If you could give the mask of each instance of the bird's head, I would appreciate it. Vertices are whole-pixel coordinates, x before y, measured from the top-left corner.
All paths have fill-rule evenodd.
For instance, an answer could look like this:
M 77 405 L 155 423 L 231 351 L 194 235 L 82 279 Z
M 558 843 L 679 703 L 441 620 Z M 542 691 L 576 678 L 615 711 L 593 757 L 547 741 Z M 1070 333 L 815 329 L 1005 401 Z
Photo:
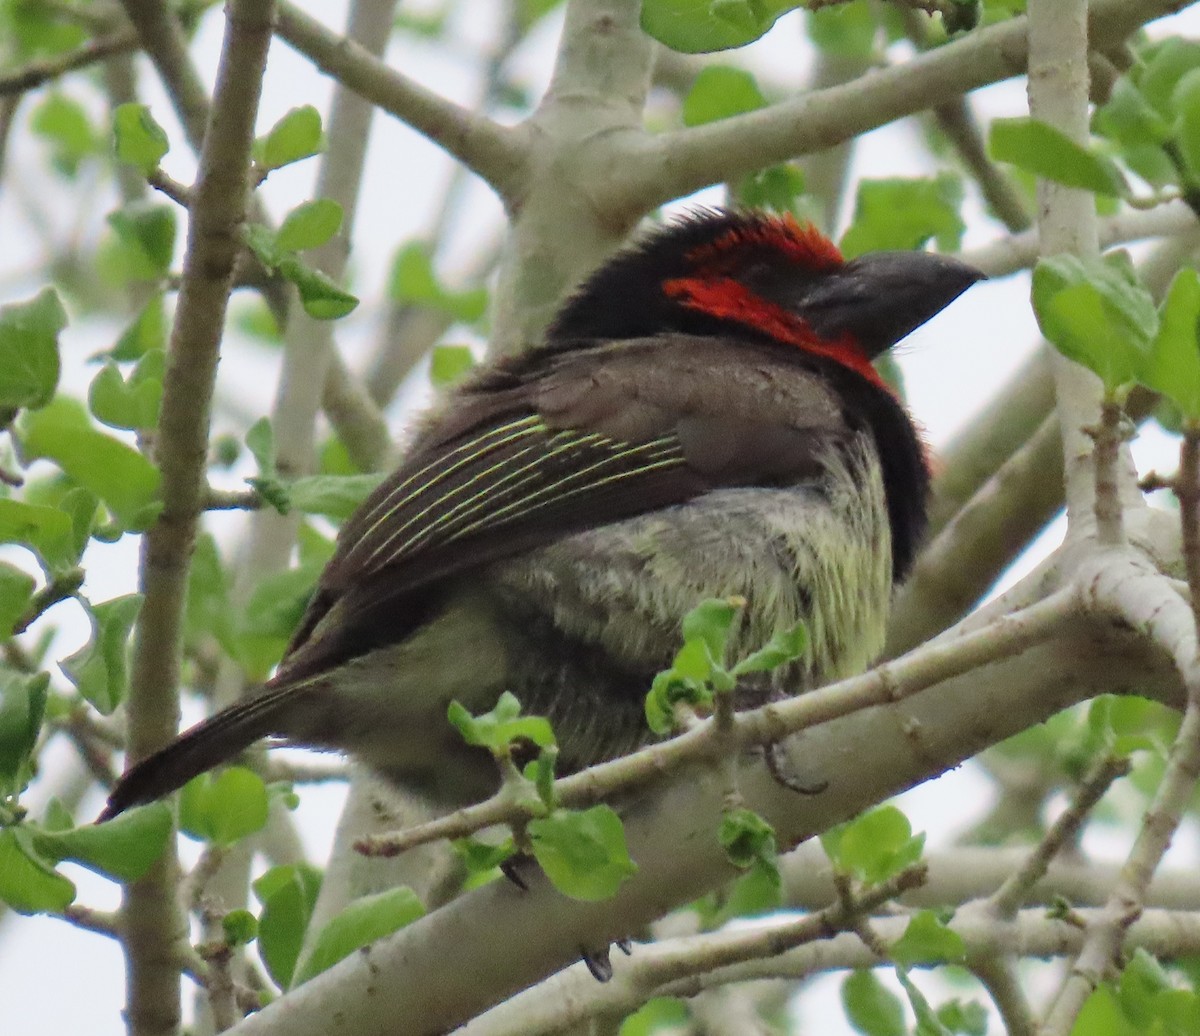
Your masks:
M 611 259 L 588 278 L 564 306 L 548 332 L 550 342 L 630 338 L 670 332 L 751 336 L 793 346 L 835 361 L 878 383 L 871 361 L 952 302 L 984 274 L 959 260 L 918 251 L 869 253 L 846 262 L 835 244 L 810 225 L 803 225 L 790 215 L 705 210 L 655 231 Z

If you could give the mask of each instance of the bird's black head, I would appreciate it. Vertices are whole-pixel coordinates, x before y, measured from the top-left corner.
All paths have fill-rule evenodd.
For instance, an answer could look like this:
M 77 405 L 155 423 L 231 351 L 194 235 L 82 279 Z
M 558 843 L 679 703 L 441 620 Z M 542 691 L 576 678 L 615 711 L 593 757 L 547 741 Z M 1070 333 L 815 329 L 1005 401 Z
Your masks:
M 750 337 L 784 343 L 836 361 L 875 381 L 870 361 L 936 314 L 983 275 L 970 266 L 950 258 L 919 252 L 879 252 L 845 261 L 834 243 L 812 226 L 799 224 L 793 217 L 756 212 L 704 210 L 656 230 L 612 258 L 588 278 L 562 308 L 548 332 L 549 343 L 640 337 L 668 332 Z

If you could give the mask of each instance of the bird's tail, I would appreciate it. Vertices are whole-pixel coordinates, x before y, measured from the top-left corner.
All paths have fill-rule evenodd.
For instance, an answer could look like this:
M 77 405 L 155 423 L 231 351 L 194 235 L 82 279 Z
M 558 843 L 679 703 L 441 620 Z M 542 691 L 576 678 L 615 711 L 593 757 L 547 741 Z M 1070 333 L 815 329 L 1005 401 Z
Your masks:
M 178 789 L 194 777 L 237 755 L 261 737 L 277 732 L 280 710 L 297 691 L 296 686 L 281 686 L 236 703 L 189 729 L 165 747 L 139 762 L 120 777 L 97 821 L 106 821 L 132 807 L 152 802 Z

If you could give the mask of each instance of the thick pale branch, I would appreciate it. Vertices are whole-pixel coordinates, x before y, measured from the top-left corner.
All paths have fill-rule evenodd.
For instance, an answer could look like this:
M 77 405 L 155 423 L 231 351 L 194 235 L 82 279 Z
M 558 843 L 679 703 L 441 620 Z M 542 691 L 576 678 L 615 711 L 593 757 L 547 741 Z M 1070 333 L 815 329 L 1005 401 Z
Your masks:
M 239 1034 L 266 1034 L 287 1023 L 290 1036 L 315 1036 L 339 1027 L 369 1036 L 393 1031 L 396 1017 L 403 1017 L 412 1036 L 445 1031 L 572 961 L 581 946 L 595 946 L 633 931 L 669 909 L 728 879 L 733 871 L 715 836 L 726 784 L 721 774 L 704 768 L 690 771 L 625 808 L 627 842 L 640 870 L 613 899 L 594 904 L 567 900 L 532 872 L 527 893 L 501 881 L 473 891 L 307 983 L 236 1027 Z M 803 775 L 829 781 L 826 792 L 799 797 L 773 779 L 761 762 L 748 760 L 739 771 L 745 803 L 772 823 L 783 846 L 791 845 L 915 783 L 942 772 L 996 742 L 1096 693 L 1129 689 L 1177 702 L 1179 679 L 1158 654 L 1144 652 L 1140 639 L 1079 619 L 1052 640 L 940 684 L 895 704 L 864 708 L 796 738 L 794 758 L 802 761 Z
M 640 150 L 630 155 L 624 178 L 603 185 L 618 212 L 637 207 L 645 210 L 713 183 L 734 179 L 766 165 L 828 148 L 892 121 L 934 107 L 971 90 L 1024 73 L 1029 52 L 1027 19 L 1020 18 L 969 34 L 955 42 L 916 57 L 912 61 L 864 76 L 860 80 L 728 119 L 646 140 Z M 1091 46 L 1103 50 L 1118 45 L 1142 24 L 1187 7 L 1194 0 L 1096 0 L 1090 22 Z

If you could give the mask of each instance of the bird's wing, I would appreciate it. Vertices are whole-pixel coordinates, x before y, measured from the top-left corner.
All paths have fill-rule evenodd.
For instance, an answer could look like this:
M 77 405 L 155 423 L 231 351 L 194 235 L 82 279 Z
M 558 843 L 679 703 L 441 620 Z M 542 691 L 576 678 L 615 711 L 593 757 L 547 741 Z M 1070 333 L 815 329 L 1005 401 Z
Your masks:
M 705 340 L 687 338 L 675 348 L 659 339 L 537 358 L 475 391 L 468 389 L 425 433 L 406 462 L 379 486 L 341 530 L 338 545 L 280 671 L 291 680 L 359 652 L 364 644 L 346 641 L 344 631 L 384 625 L 388 639 L 404 635 L 419 618 L 400 599 L 437 580 L 540 546 L 568 534 L 679 503 L 722 485 L 791 482 L 815 470 L 814 453 L 841 421 L 833 402 L 809 399 L 798 405 L 796 393 L 823 393 L 817 378 L 764 355 L 759 364 L 728 356 Z M 714 385 L 714 364 L 730 365 L 719 409 L 700 389 Z M 796 429 L 789 419 L 802 412 L 811 426 Z M 334 608 L 337 622 L 321 622 Z

